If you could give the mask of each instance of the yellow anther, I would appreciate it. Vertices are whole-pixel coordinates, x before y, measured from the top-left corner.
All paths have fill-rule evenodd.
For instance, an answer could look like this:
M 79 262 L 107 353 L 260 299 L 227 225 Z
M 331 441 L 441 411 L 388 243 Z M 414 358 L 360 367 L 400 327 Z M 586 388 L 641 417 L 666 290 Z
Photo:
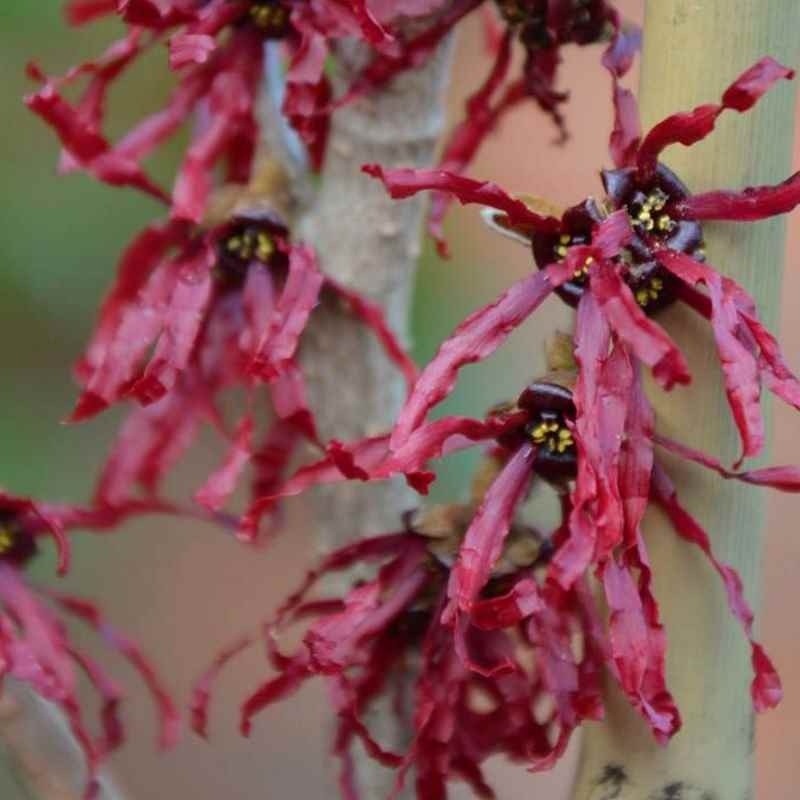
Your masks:
M 546 424 L 542 423 L 536 428 L 532 432 L 532 437 L 536 442 L 540 442 L 544 440 L 547 432 Z
M 638 219 L 643 222 L 651 218 L 649 207 L 645 206 L 641 209 L 638 215 Z
M 254 4 L 250 9 L 250 16 L 255 25 L 260 28 L 265 29 L 272 27 L 279 27 L 285 24 L 288 19 L 288 10 L 280 5 L 264 4 Z
M 662 190 L 658 189 L 648 197 L 648 202 L 649 206 L 657 211 L 659 211 L 665 207 L 668 197 Z
M 651 278 L 650 284 L 653 289 L 659 290 L 663 289 L 663 280 L 659 278 Z
M 256 254 L 260 261 L 267 261 L 274 252 L 274 245 L 271 238 L 268 234 L 262 232 L 258 234 L 257 243 Z
M 571 431 L 567 428 L 561 428 L 558 432 L 559 438 L 563 440 L 572 440 L 572 435 Z
M 564 245 L 569 245 L 572 239 L 570 235 L 568 234 L 562 234 L 559 239 L 560 243 Z
M 653 219 L 649 218 L 643 222 L 644 226 L 647 231 L 651 231 L 655 227 L 655 223 Z
M 556 254 L 561 258 L 565 258 L 568 252 L 567 247 L 563 245 L 558 245 L 555 249 Z
M 657 225 L 659 230 L 663 232 L 669 231 L 673 226 L 673 221 L 667 214 L 663 214 L 659 216 Z
M 573 278 L 578 279 L 585 277 L 589 273 L 589 268 L 594 261 L 593 257 L 589 256 L 584 262 L 584 266 L 577 270 L 573 274 Z
M 637 301 L 639 305 L 644 307 L 648 304 L 649 300 L 649 293 L 647 289 L 638 289 L 635 295 Z
M 7 553 L 14 545 L 14 535 L 7 529 L 0 529 L 0 555 Z
M 242 244 L 242 241 L 240 237 L 233 237 L 227 241 L 227 249 L 232 252 L 235 252 L 239 250 Z

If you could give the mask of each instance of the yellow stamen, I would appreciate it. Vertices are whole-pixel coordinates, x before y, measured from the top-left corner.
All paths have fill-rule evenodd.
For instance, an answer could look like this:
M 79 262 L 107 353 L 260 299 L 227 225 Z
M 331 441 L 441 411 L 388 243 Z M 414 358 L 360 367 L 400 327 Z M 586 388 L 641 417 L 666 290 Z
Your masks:
M 532 437 L 536 442 L 540 442 L 544 440 L 547 432 L 546 424 L 542 423 L 536 428 L 532 432 Z
M 288 10 L 280 6 L 256 4 L 251 7 L 249 12 L 252 20 L 257 27 L 265 30 L 272 27 L 279 27 L 285 24 L 288 18 Z
M 274 245 L 271 238 L 268 234 L 262 232 L 258 234 L 257 243 L 256 254 L 259 259 L 263 261 L 267 261 L 274 251 Z
M 658 229 L 663 232 L 671 230 L 673 226 L 673 222 L 671 218 L 666 214 L 662 214 L 658 219 Z
M 663 209 L 666 204 L 668 197 L 662 190 L 656 189 L 648 198 L 649 205 L 658 212 Z
M 0 555 L 6 554 L 10 550 L 11 550 L 14 544 L 14 536 L 8 529 L 4 528 L 0 530 Z
M 575 441 L 571 430 L 561 420 L 543 420 L 530 433 L 531 439 L 535 444 L 553 454 L 563 454 L 575 447 Z

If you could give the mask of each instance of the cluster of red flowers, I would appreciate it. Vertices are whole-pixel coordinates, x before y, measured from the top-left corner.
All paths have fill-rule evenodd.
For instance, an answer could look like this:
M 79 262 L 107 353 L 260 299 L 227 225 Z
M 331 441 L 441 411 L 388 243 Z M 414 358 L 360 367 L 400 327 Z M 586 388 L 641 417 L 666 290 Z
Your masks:
M 314 308 L 326 294 L 373 331 L 411 386 L 416 378 L 416 369 L 388 327 L 378 306 L 321 274 L 314 251 L 306 245 L 292 243 L 287 225 L 278 214 L 268 207 L 229 211 L 223 223 L 200 226 L 174 221 L 153 225 L 137 236 L 122 257 L 116 282 L 103 305 L 97 330 L 76 370 L 83 389 L 71 420 L 84 420 L 120 400 L 135 399 L 141 406 L 129 414 L 98 482 L 96 501 L 102 507 L 134 502 L 137 486 L 145 491 L 150 501 L 157 501 L 160 481 L 193 441 L 201 424 L 208 420 L 229 444 L 229 452 L 222 466 L 197 493 L 198 502 L 213 512 L 219 509 L 234 489 L 238 477 L 251 458 L 260 468 L 253 484 L 261 493 L 278 483 L 300 440 L 322 448 L 306 398 L 305 380 L 295 357 L 299 341 Z M 274 419 L 260 446 L 254 447 L 258 387 L 266 386 Z M 245 390 L 245 412 L 232 426 L 226 422 L 220 400 L 232 388 Z M 270 162 L 262 165 L 255 183 L 263 188 L 276 167 Z
M 601 718 L 602 638 L 587 583 L 582 580 L 569 592 L 539 587 L 533 577 L 547 561 L 551 547 L 536 529 L 515 521 L 502 553 L 492 566 L 486 589 L 471 618 L 458 632 L 468 654 L 454 646 L 454 628 L 444 619 L 453 562 L 475 511 L 474 504 L 436 506 L 407 516 L 404 530 L 357 542 L 332 553 L 287 600 L 267 626 L 268 656 L 278 675 L 261 685 L 242 705 L 241 728 L 247 735 L 254 715 L 294 691 L 309 677 L 322 676 L 327 680 L 338 721 L 335 750 L 342 762 L 340 781 L 343 797 L 358 798 L 349 744 L 357 736 L 371 755 L 386 766 L 397 768 L 396 792 L 402 787 L 409 767 L 415 768 L 417 795 L 423 798 L 443 797 L 451 775 L 467 781 L 479 797 L 494 797 L 479 765 L 492 754 L 501 753 L 514 760 L 545 770 L 561 755 L 580 720 Z M 412 696 L 392 704 L 393 713 L 415 730 L 413 741 L 406 753 L 387 752 L 360 719 L 377 697 L 389 690 L 392 675 L 417 674 Z M 358 564 L 379 564 L 374 578 L 358 583 L 343 597 L 307 601 L 307 593 L 326 575 Z M 206 735 L 208 695 L 222 666 L 252 641 L 244 638 L 224 653 L 195 688 L 193 711 L 194 729 Z M 299 653 L 286 657 L 277 646 L 284 627 L 308 617 L 316 618 L 307 630 Z M 582 655 L 574 655 L 572 648 L 575 635 L 582 637 Z M 507 600 L 510 586 L 516 599 Z
M 333 110 L 423 64 L 461 19 L 485 4 L 473 0 L 70 0 L 66 12 L 74 25 L 117 14 L 127 32 L 100 57 L 53 79 L 32 65 L 29 74 L 43 84 L 27 104 L 56 130 L 62 143 L 61 171 L 86 170 L 109 185 L 137 187 L 168 205 L 169 218 L 146 227 L 125 250 L 92 339 L 75 371 L 82 390 L 71 421 L 86 419 L 119 402 L 135 401 L 102 471 L 91 508 L 56 507 L 0 496 L 0 672 L 22 680 L 63 709 L 86 753 L 93 796 L 98 760 L 121 742 L 120 691 L 97 665 L 75 649 L 45 601 L 91 625 L 139 670 L 160 708 L 162 745 L 176 739 L 175 708 L 137 646 L 111 628 L 87 601 L 31 589 L 21 574 L 45 533 L 57 541 L 62 573 L 69 566 L 67 529 L 106 529 L 139 512 L 201 513 L 250 541 L 280 500 L 324 482 L 385 480 L 401 474 L 423 496 L 436 476 L 429 463 L 465 447 L 488 446 L 468 503 L 422 508 L 398 524 L 398 531 L 357 542 L 329 555 L 265 627 L 271 675 L 242 705 L 242 730 L 248 732 L 253 716 L 315 675 L 325 677 L 338 721 L 333 749 L 340 758 L 343 797 L 360 796 L 349 746 L 359 739 L 370 756 L 397 771 L 397 792 L 413 766 L 419 798 L 444 798 L 450 777 L 463 778 L 480 797 L 493 797 L 480 765 L 497 752 L 540 771 L 554 765 L 580 722 L 603 717 L 602 674 L 610 674 L 663 743 L 681 726 L 665 677 L 665 638 L 641 524 L 649 503 L 662 507 L 678 536 L 700 547 L 724 581 L 730 606 L 752 644 L 753 702 L 759 711 L 779 702 L 781 683 L 765 652 L 752 638 L 753 618 L 735 570 L 715 559 L 707 532 L 683 506 L 656 453 L 658 447 L 727 478 L 798 493 L 800 468 L 740 469 L 764 445 L 761 386 L 800 409 L 800 386 L 745 290 L 705 261 L 703 221 L 749 222 L 788 212 L 800 202 L 800 176 L 772 186 L 694 194 L 658 158 L 670 144 L 691 145 L 708 135 L 724 110 L 746 111 L 792 71 L 766 57 L 741 75 L 716 103 L 673 115 L 642 136 L 636 100 L 619 82 L 630 68 L 641 39 L 606 0 L 496 0 L 500 18 L 488 26 L 496 62 L 445 147 L 439 170 L 362 168 L 398 198 L 434 191 L 430 228 L 444 251 L 440 224 L 451 200 L 480 205 L 493 228 L 524 242 L 532 254 L 532 273 L 464 321 L 420 374 L 390 330 L 379 306 L 326 276 L 311 246 L 295 240 L 282 167 L 258 151 L 258 113 L 270 48 L 287 58 L 282 112 L 306 144 L 312 165 L 320 167 Z M 605 198 L 585 200 L 558 215 L 463 174 L 505 112 L 531 98 L 564 130 L 556 74 L 562 46 L 601 43 L 616 116 L 609 146 L 615 169 L 602 172 Z M 333 302 L 371 329 L 408 383 L 408 398 L 391 432 L 355 442 L 320 441 L 296 352 L 319 302 Z M 655 415 L 641 385 L 644 367 L 666 391 L 691 381 L 686 359 L 653 315 L 676 301 L 685 303 L 710 323 L 743 451 L 731 470 L 712 457 L 657 433 Z M 553 293 L 577 311 L 574 335 L 553 338 L 548 373 L 482 418 L 427 416 L 452 391 L 462 366 L 488 358 Z M 177 85 L 167 104 L 113 144 L 103 132 L 107 94 L 118 77 L 150 47 L 166 39 Z M 207 422 L 222 435 L 228 453 L 194 497 L 204 511 L 188 512 L 162 497 L 162 481 Z M 412 696 L 399 698 L 392 709 L 414 732 L 407 753 L 389 752 L 363 721 L 370 704 L 394 691 L 392 676 L 408 667 L 417 675 Z M 159 187 L 142 162 L 192 117 L 197 123 L 171 192 Z M 341 97 L 333 97 L 325 61 L 346 36 L 372 47 L 371 59 Z M 555 487 L 563 518 L 547 536 L 524 522 L 522 504 L 538 481 Z M 197 685 L 192 704 L 193 727 L 204 735 L 212 685 L 225 664 L 257 639 L 245 636 L 223 651 Z M 102 697 L 102 734 L 87 734 L 75 694 L 76 664 Z M 342 596 L 307 599 L 322 577 L 360 565 L 359 578 Z M 220 512 L 248 464 L 253 466 L 252 503 L 240 518 Z M 299 652 L 286 656 L 278 642 L 287 625 L 311 619 Z M 286 474 L 301 441 L 319 449 L 320 459 Z M 522 76 L 509 82 L 513 44 L 524 49 Z M 61 93 L 78 80 L 86 83 L 74 105 Z M 239 416 L 228 420 L 230 392 L 239 393 Z M 607 614 L 593 599 L 592 580 L 603 589 Z M 272 419 L 262 433 L 259 396 Z M 412 35 L 395 23 L 413 17 Z
M 252 527 L 282 497 L 295 495 L 316 484 L 346 479 L 382 480 L 401 473 L 423 495 L 434 477 L 429 461 L 485 441 L 500 470 L 471 516 L 441 595 L 437 624 L 446 626 L 462 663 L 475 675 L 486 673 L 471 644 L 474 628 L 510 629 L 524 623 L 541 657 L 558 646 L 559 632 L 535 628 L 538 613 L 576 606 L 573 592 L 580 591 L 584 639 L 592 642 L 590 674 L 604 665 L 662 743 L 680 728 L 680 713 L 667 687 L 665 672 L 666 637 L 652 589 L 652 570 L 642 532 L 642 519 L 650 502 L 662 507 L 678 536 L 700 547 L 722 578 L 732 613 L 739 619 L 752 646 L 754 708 L 773 708 L 783 694 L 777 673 L 760 645 L 751 639 L 753 618 L 736 571 L 715 558 L 708 535 L 681 503 L 665 469 L 654 459 L 657 447 L 730 479 L 800 493 L 800 468 L 790 466 L 738 471 L 742 459 L 758 455 L 764 442 L 760 398 L 762 384 L 786 402 L 800 409 L 800 382 L 789 369 L 777 343 L 759 320 L 754 302 L 744 289 L 705 262 L 701 222 L 709 219 L 747 222 L 785 213 L 800 203 L 800 177 L 794 175 L 780 185 L 694 195 L 657 158 L 670 143 L 692 144 L 710 132 L 723 110 L 747 111 L 775 83 L 794 74 L 768 57 L 751 67 L 728 88 L 722 101 L 665 119 L 642 138 L 632 97 L 617 92 L 617 125 L 611 139 L 616 169 L 602 173 L 607 196 L 601 203 L 589 198 L 558 217 L 546 216 L 495 186 L 443 171 L 386 170 L 369 164 L 363 170 L 383 180 L 394 197 L 403 198 L 424 190 L 449 193 L 461 202 L 482 204 L 493 227 L 528 243 L 536 269 L 491 304 L 471 314 L 442 346 L 419 377 L 390 434 L 334 446 L 321 461 L 302 467 L 273 495 L 257 500 L 242 524 Z M 710 321 L 732 413 L 742 439 L 742 458 L 730 471 L 713 457 L 656 433 L 654 413 L 641 385 L 642 365 L 665 390 L 691 380 L 684 355 L 651 315 L 679 300 Z M 487 358 L 552 292 L 577 309 L 575 335 L 558 341 L 551 372 L 481 420 L 448 416 L 427 422 L 428 413 L 451 392 L 461 367 Z M 521 569 L 500 591 L 494 577 L 523 504 L 537 479 L 553 484 L 562 497 L 563 522 L 550 537 L 546 570 Z M 582 588 L 591 574 L 601 584 L 609 612 L 605 626 Z M 325 609 L 337 623 L 346 617 L 357 632 L 359 619 L 345 597 L 343 610 Z M 588 702 L 592 687 L 573 680 L 574 702 Z M 311 627 L 301 659 L 313 658 L 317 627 Z M 516 665 L 498 663 L 488 674 L 516 673 Z M 418 687 L 444 680 L 426 675 L 423 667 Z M 534 768 L 540 763 L 535 746 L 526 751 Z M 342 668 L 356 669 L 363 662 L 355 655 Z M 456 759 L 459 746 L 452 740 L 449 753 Z M 545 764 L 562 752 L 557 743 Z M 263 689 L 268 703 L 275 685 Z

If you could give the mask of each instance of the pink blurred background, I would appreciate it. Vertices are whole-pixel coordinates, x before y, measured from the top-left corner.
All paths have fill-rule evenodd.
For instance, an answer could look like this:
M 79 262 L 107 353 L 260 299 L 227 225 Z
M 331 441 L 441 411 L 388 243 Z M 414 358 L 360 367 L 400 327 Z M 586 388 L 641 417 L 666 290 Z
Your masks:
M 40 18 L 19 8 L 0 12 L 6 119 L 2 136 L 5 194 L 0 240 L 4 299 L 0 308 L 0 354 L 4 359 L 6 410 L 0 429 L 6 448 L 0 463 L 0 485 L 65 500 L 85 496 L 113 430 L 113 419 L 76 429 L 58 426 L 72 398 L 68 369 L 91 325 L 92 310 L 109 278 L 119 248 L 154 210 L 143 201 L 78 178 L 57 180 L 52 174 L 56 151 L 52 138 L 21 108 L 22 66 L 29 55 L 37 54 L 50 70 L 58 70 L 99 48 L 111 31 L 66 33 L 56 12 L 57 2 L 48 0 Z M 312 544 L 300 500 L 293 504 L 285 534 L 266 552 L 245 551 L 206 526 L 141 519 L 110 539 L 82 546 L 69 586 L 98 598 L 116 623 L 140 639 L 169 678 L 176 695 L 185 702 L 191 682 L 230 636 L 254 626 L 299 579 Z M 127 707 L 131 742 L 113 761 L 113 770 L 132 798 L 190 797 L 199 800 L 333 796 L 327 774 L 324 698 L 320 685 L 304 690 L 299 698 L 260 716 L 251 740 L 241 740 L 236 732 L 237 703 L 260 679 L 261 657 L 254 653 L 226 672 L 212 710 L 210 744 L 188 734 L 170 756 L 155 755 L 151 743 L 152 712 L 134 679 L 120 666 L 134 701 Z M 607 76 L 598 69 L 598 50 L 569 50 L 561 82 L 573 92 L 567 115 L 572 138 L 564 150 L 550 146 L 555 134 L 549 122 L 530 107 L 515 113 L 484 149 L 471 173 L 514 190 L 530 192 L 564 204 L 599 190 L 598 167 L 607 163 L 606 132 L 610 127 Z M 795 797 L 800 777 L 795 727 L 800 721 L 800 655 L 794 623 L 800 565 L 797 498 L 774 494 L 770 501 L 760 634 L 781 671 L 787 694 L 780 708 L 760 719 L 758 730 L 758 797 L 763 800 Z M 454 260 L 445 264 L 424 258 L 415 309 L 416 353 L 423 361 L 466 313 L 530 270 L 528 253 L 477 225 L 475 212 L 456 209 L 447 224 Z M 567 311 L 553 302 L 481 370 L 468 370 L 447 408 L 473 414 L 510 395 L 541 366 L 539 334 L 567 321 Z M 566 800 L 575 749 L 552 775 L 537 776 L 493 763 L 504 800 L 538 797 Z M 800 370 L 800 316 L 792 299 L 800 293 L 800 227 L 797 213 L 790 218 L 781 332 L 790 363 Z M 461 34 L 450 105 L 451 120 L 459 116 L 466 92 L 481 80 L 487 67 L 476 19 Z M 798 461 L 800 426 L 796 415 L 776 407 L 773 462 Z M 175 487 L 195 486 L 214 454 L 202 444 Z M 164 92 L 157 69 L 149 69 L 134 78 L 142 99 Z M 458 487 L 464 468 L 456 466 L 443 475 L 441 494 Z M 640 17 L 642 2 L 619 3 L 630 19 Z M 0 797 L 16 798 L 0 777 Z M 469 796 L 458 787 L 452 797 Z

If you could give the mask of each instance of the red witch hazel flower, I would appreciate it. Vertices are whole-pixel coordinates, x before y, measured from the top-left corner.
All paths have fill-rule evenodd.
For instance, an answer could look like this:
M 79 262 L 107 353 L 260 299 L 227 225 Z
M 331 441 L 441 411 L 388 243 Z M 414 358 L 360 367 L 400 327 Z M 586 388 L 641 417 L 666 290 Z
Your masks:
M 116 507 L 132 500 L 131 489 L 138 484 L 153 496 L 162 477 L 193 440 L 201 422 L 210 421 L 231 443 L 225 463 L 198 493 L 198 500 L 209 509 L 218 510 L 233 490 L 237 477 L 251 458 L 255 462 L 257 491 L 266 491 L 278 479 L 301 438 L 319 444 L 313 415 L 307 404 L 303 376 L 295 357 L 302 333 L 320 297 L 330 296 L 373 330 L 412 385 L 417 371 L 387 326 L 379 307 L 321 275 L 313 249 L 290 241 L 289 229 L 278 212 L 264 205 L 268 196 L 280 207 L 283 185 L 282 171 L 266 160 L 254 178 L 262 206 L 251 206 L 252 192 L 219 193 L 214 212 L 221 221 L 211 219 L 202 227 L 174 221 L 150 227 L 138 236 L 122 257 L 116 282 L 101 310 L 98 328 L 76 372 L 84 388 L 71 420 L 85 420 L 118 401 L 131 398 L 143 405 L 128 418 L 100 479 L 97 498 L 101 506 Z M 261 447 L 253 449 L 256 389 L 265 384 L 276 418 Z M 220 407 L 221 394 L 237 386 L 246 391 L 246 413 L 230 431 Z
M 715 560 L 707 533 L 682 505 L 665 471 L 653 458 L 656 445 L 726 477 L 790 492 L 800 492 L 800 468 L 776 467 L 731 473 L 714 459 L 655 433 L 654 414 L 642 390 L 640 371 L 627 349 L 612 332 L 591 292 L 581 299 L 575 340 L 583 342 L 574 353 L 571 337 L 557 337 L 548 352 L 550 372 L 530 385 L 514 403 L 499 406 L 484 421 L 447 417 L 417 428 L 404 446 L 392 453 L 386 436 L 340 448 L 338 456 L 300 469 L 272 499 L 298 493 L 314 483 L 342 480 L 345 476 L 377 481 L 401 472 L 422 492 L 434 475 L 426 470 L 428 460 L 480 442 L 494 442 L 488 454 L 498 469 L 465 533 L 457 559 L 450 572 L 443 621 L 455 627 L 455 644 L 465 662 L 471 661 L 461 632 L 482 606 L 481 596 L 506 545 L 506 538 L 537 478 L 551 484 L 561 496 L 563 522 L 549 540 L 552 548 L 545 584 L 547 590 L 570 593 L 593 569 L 603 585 L 610 613 L 606 647 L 602 649 L 604 663 L 637 710 L 645 717 L 659 741 L 666 741 L 680 726 L 680 714 L 667 689 L 664 671 L 666 641 L 652 589 L 651 570 L 640 526 L 649 501 L 662 506 L 678 535 L 701 548 L 723 579 L 730 606 L 751 641 L 755 676 L 751 692 L 758 711 L 774 706 L 781 697 L 780 682 L 772 664 L 752 636 L 752 614 L 743 596 L 741 581 L 733 569 Z M 530 586 L 523 582 L 497 603 L 501 619 L 522 617 Z M 352 459 L 348 470 L 341 470 L 344 453 Z
M 448 577 L 465 531 L 475 512 L 475 504 L 435 506 L 408 516 L 405 530 L 360 541 L 331 553 L 279 610 L 267 628 L 269 660 L 277 674 L 258 688 L 242 705 L 241 727 L 247 735 L 253 718 L 266 707 L 289 696 L 311 677 L 325 677 L 338 722 L 332 748 L 342 762 L 340 781 L 343 798 L 361 797 L 350 755 L 350 743 L 359 738 L 372 759 L 398 770 L 395 792 L 399 792 L 411 767 L 416 773 L 416 797 L 446 798 L 449 778 L 465 780 L 478 797 L 495 797 L 481 770 L 482 761 L 495 754 L 544 769 L 563 752 L 575 727 L 584 719 L 598 719 L 602 714 L 600 691 L 603 646 L 588 589 L 583 582 L 568 592 L 538 588 L 536 578 L 550 551 L 547 542 L 531 527 L 515 521 L 476 605 L 475 623 L 466 622 L 458 632 L 464 648 L 454 648 L 454 630 L 440 619 L 447 600 Z M 407 753 L 387 752 L 362 719 L 376 700 L 392 692 L 391 675 L 415 673 L 413 700 L 396 699 L 391 709 L 414 733 Z M 205 736 L 210 693 L 223 665 L 252 641 L 246 638 L 222 654 L 196 687 L 192 708 L 194 728 Z M 374 577 L 359 581 L 341 598 L 308 599 L 308 592 L 328 573 L 374 564 Z M 522 581 L 526 587 L 524 625 L 505 619 L 506 610 L 495 599 Z M 288 625 L 312 617 L 299 652 L 287 657 L 279 648 L 281 634 Z M 477 494 L 485 490 L 486 476 L 478 475 Z M 583 641 L 579 656 L 573 648 L 577 636 Z
M 559 109 L 569 95 L 556 90 L 555 86 L 562 47 L 572 44 L 583 46 L 612 39 L 603 57 L 603 64 L 612 74 L 616 93 L 625 91 L 617 88 L 617 82 L 629 69 L 640 44 L 640 32 L 634 28 L 622 30 L 618 13 L 608 0 L 495 0 L 506 31 L 500 36 L 494 35 L 494 21 L 489 22 L 497 58 L 485 82 L 467 101 L 465 119 L 454 130 L 445 144 L 438 168 L 460 175 L 468 168 L 486 137 L 498 126 L 505 114 L 521 102 L 531 99 L 554 120 L 561 134 L 562 142 L 566 137 L 565 123 Z M 456 3 L 427 29 L 408 42 L 400 54 L 379 54 L 342 102 L 385 84 L 399 72 L 428 58 L 442 39 L 461 18 L 482 4 L 483 0 L 465 0 Z M 438 191 L 434 196 L 430 217 L 430 229 L 442 254 L 448 252 L 440 229 L 453 195 Z M 515 39 L 526 53 L 521 77 L 508 81 Z
M 493 183 L 483 183 L 441 171 L 385 170 L 375 165 L 364 166 L 365 171 L 382 179 L 394 198 L 407 197 L 425 189 L 448 193 L 463 203 L 477 203 L 489 207 L 488 217 L 495 225 L 528 243 L 540 272 L 522 280 L 491 305 L 472 314 L 445 343 L 421 375 L 400 416 L 392 436 L 392 449 L 400 448 L 433 407 L 451 391 L 461 366 L 487 358 L 553 290 L 572 306 L 591 294 L 615 335 L 639 361 L 652 368 L 655 379 L 665 388 L 691 380 L 685 359 L 665 331 L 648 316 L 680 299 L 711 321 L 730 403 L 743 443 L 743 458 L 759 454 L 765 438 L 759 400 L 762 380 L 775 395 L 800 409 L 800 384 L 790 370 L 774 337 L 760 324 L 754 302 L 744 289 L 706 264 L 700 223 L 705 220 L 754 221 L 790 211 L 800 202 L 800 180 L 797 175 L 776 186 L 693 194 L 657 159 L 664 148 L 673 143 L 694 144 L 711 131 L 718 116 L 726 110 L 748 111 L 778 80 L 793 78 L 793 72 L 766 57 L 747 70 L 726 90 L 721 104 L 704 105 L 660 122 L 639 142 L 638 114 L 632 96 L 622 90 L 615 94 L 616 121 L 610 144 L 617 169 L 602 173 L 609 198 L 602 204 L 590 199 L 568 210 L 559 218 L 510 197 Z M 707 286 L 707 295 L 695 290 L 698 283 Z
M 118 523 L 120 515 L 75 508 L 48 506 L 0 493 L 0 679 L 8 676 L 24 683 L 44 699 L 57 705 L 64 714 L 85 756 L 89 776 L 85 798 L 95 797 L 99 788 L 96 772 L 103 759 L 123 743 L 126 734 L 118 711 L 124 696 L 120 688 L 97 662 L 77 649 L 71 641 L 65 624 L 56 612 L 76 618 L 97 632 L 111 648 L 123 656 L 139 674 L 152 695 L 160 718 L 160 747 L 167 748 L 175 744 L 179 730 L 179 718 L 174 705 L 158 677 L 135 643 L 109 625 L 97 607 L 83 599 L 32 587 L 24 576 L 24 568 L 38 552 L 41 536 L 53 536 L 58 544 L 63 572 L 68 562 L 68 544 L 64 529 L 75 526 L 91 529 L 108 528 Z M 101 734 L 92 737 L 86 726 L 82 706 L 77 695 L 78 678 L 82 673 L 101 698 Z
M 328 131 L 331 91 L 323 68 L 332 42 L 345 37 L 358 37 L 378 49 L 396 50 L 399 44 L 383 25 L 400 13 L 420 15 L 441 5 L 441 0 L 427 0 L 421 7 L 396 10 L 389 4 L 382 4 L 376 17 L 365 0 L 322 0 L 312 3 L 299 0 L 128 0 L 124 2 L 72 0 L 66 5 L 69 22 L 80 25 L 104 16 L 118 15 L 127 27 L 127 33 L 96 60 L 83 63 L 62 76 L 48 79 L 36 65 L 29 68 L 30 75 L 45 85 L 27 99 L 28 106 L 54 128 L 64 146 L 61 171 L 85 170 L 111 185 L 132 186 L 169 203 L 169 196 L 146 173 L 141 162 L 200 111 L 200 124 L 196 127 L 172 192 L 172 214 L 175 219 L 199 223 L 203 217 L 214 174 L 223 165 L 227 181 L 247 183 L 259 137 L 257 105 L 265 75 L 265 48 L 285 45 L 289 56 L 283 112 L 305 142 L 314 167 L 321 166 Z M 179 81 L 165 107 L 144 119 L 115 144 L 103 133 L 106 99 L 112 85 L 147 49 L 169 37 L 171 66 Z M 73 106 L 61 95 L 64 87 L 86 78 L 87 85 L 79 101 Z
M 450 392 L 461 366 L 486 358 L 554 290 L 578 310 L 575 344 L 578 372 L 572 395 L 573 412 L 561 398 L 556 420 L 537 417 L 488 493 L 468 533 L 451 581 L 448 616 L 468 615 L 502 542 L 510 517 L 527 491 L 531 467 L 544 447 L 548 453 L 575 450 L 576 472 L 564 523 L 548 571 L 548 583 L 568 590 L 593 567 L 604 587 L 609 610 L 611 672 L 662 742 L 676 732 L 681 720 L 664 682 L 664 636 L 651 586 L 651 571 L 639 527 L 650 497 L 664 506 L 679 535 L 696 543 L 708 554 L 724 581 L 732 609 L 751 636 L 752 614 L 743 600 L 738 576 L 713 558 L 708 537 L 679 503 L 666 475 L 652 458 L 656 443 L 727 477 L 790 491 L 800 491 L 800 471 L 790 467 L 731 473 L 711 457 L 655 435 L 653 413 L 640 387 L 640 364 L 647 365 L 664 388 L 690 380 L 685 359 L 663 329 L 648 315 L 679 299 L 711 320 L 732 410 L 743 440 L 743 456 L 757 455 L 764 440 L 759 399 L 762 379 L 775 394 L 798 407 L 800 384 L 788 368 L 777 343 L 758 320 L 754 302 L 743 289 L 705 264 L 700 223 L 704 219 L 753 220 L 788 211 L 800 202 L 800 182 L 794 176 L 780 186 L 693 195 L 656 159 L 670 143 L 691 144 L 710 132 L 717 117 L 727 108 L 745 112 L 776 82 L 793 74 L 768 58 L 748 69 L 725 93 L 722 104 L 704 106 L 661 122 L 639 143 L 635 106 L 624 93 L 616 93 L 617 119 L 611 145 L 617 169 L 603 175 L 609 198 L 604 204 L 589 200 L 559 216 L 540 213 L 492 185 L 441 172 L 384 171 L 371 165 L 367 171 L 382 178 L 395 197 L 408 196 L 423 188 L 448 191 L 462 202 L 490 205 L 490 220 L 530 245 L 539 271 L 519 282 L 491 305 L 472 314 L 443 345 L 421 375 L 394 428 L 384 461 L 365 473 L 383 478 L 387 464 L 396 465 L 417 487 L 426 456 L 453 448 L 452 438 L 422 449 L 420 443 L 433 429 L 456 432 L 454 422 L 425 423 L 428 412 Z M 780 684 L 772 666 L 758 645 L 753 644 L 753 699 L 757 709 L 772 707 L 780 697 Z M 531 394 L 520 398 L 520 409 L 531 409 Z M 703 282 L 708 294 L 695 290 Z

